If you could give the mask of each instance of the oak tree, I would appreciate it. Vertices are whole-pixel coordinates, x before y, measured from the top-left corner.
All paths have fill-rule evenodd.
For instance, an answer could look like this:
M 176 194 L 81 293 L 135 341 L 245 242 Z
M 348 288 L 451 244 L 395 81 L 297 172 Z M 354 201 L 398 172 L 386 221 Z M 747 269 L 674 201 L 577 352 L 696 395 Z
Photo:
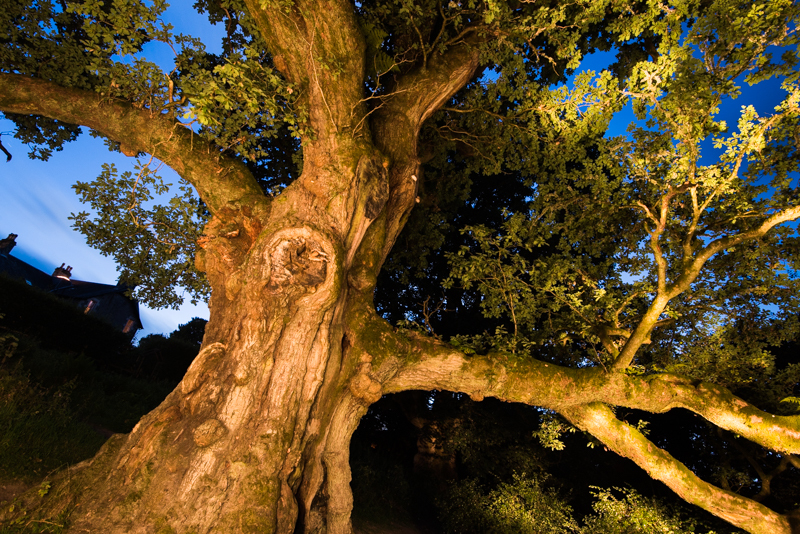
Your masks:
M 4 0 L 0 29 L 0 109 L 37 158 L 46 158 L 85 128 L 139 163 L 132 174 L 107 166 L 96 180 L 75 186 L 94 212 L 74 216 L 90 243 L 115 257 L 138 298 L 157 307 L 176 303 L 182 288 L 198 299 L 210 295 L 210 316 L 200 353 L 177 388 L 128 435 L 112 437 L 96 457 L 63 473 L 40 506 L 51 513 L 69 508 L 74 532 L 351 532 L 349 441 L 367 407 L 389 392 L 438 389 L 538 406 L 554 415 L 543 436 L 556 445 L 559 431 L 570 423 L 629 459 L 688 501 L 754 534 L 799 532 L 798 519 L 702 479 L 614 412 L 616 407 L 659 413 L 682 407 L 798 467 L 800 420 L 791 402 L 798 366 L 775 367 L 769 348 L 796 336 L 799 198 L 797 27 L 800 6 L 791 1 L 673 0 L 669 2 L 466 0 L 197 0 L 195 8 L 226 28 L 222 54 L 210 54 L 196 38 L 175 34 L 163 20 L 164 0 L 76 0 L 72 2 Z M 740 94 L 740 86 L 778 80 L 786 98 L 767 114 L 745 105 L 736 125 L 719 118 L 719 107 Z M 149 202 L 170 189 L 157 172 L 162 162 L 182 177 L 167 204 Z M 167 69 L 145 57 L 152 44 L 170 47 L 175 64 Z M 611 118 L 625 109 L 636 115 L 625 135 L 609 134 Z M 759 407 L 731 393 L 745 385 L 762 392 Z M 608 60 L 594 71 L 584 65 L 599 58 Z

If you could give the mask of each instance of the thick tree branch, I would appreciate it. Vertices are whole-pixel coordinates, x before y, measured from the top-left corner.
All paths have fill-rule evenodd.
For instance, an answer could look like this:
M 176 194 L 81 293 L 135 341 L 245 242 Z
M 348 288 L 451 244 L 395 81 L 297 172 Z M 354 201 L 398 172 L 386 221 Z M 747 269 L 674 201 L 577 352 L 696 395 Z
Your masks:
M 420 164 L 417 147 L 418 136 L 423 123 L 471 79 L 478 67 L 478 51 L 467 44 L 453 46 L 445 54 L 433 54 L 428 58 L 427 65 L 398 78 L 392 94 L 371 116 L 370 124 L 375 145 L 391 159 L 390 184 L 390 197 L 388 202 L 384 245 L 380 263 L 387 256 L 416 200 Z
M 619 455 L 629 458 L 646 471 L 651 477 L 664 483 L 686 501 L 700 507 L 753 534 L 791 534 L 793 530 L 789 519 L 754 501 L 732 492 L 720 489 L 700 479 L 688 468 L 665 451 L 657 447 L 636 429 L 617 419 L 608 407 L 599 403 L 571 407 L 561 412 L 570 422 L 593 435 Z
M 195 136 L 189 129 L 174 121 L 134 107 L 124 102 L 104 100 L 94 92 L 63 87 L 50 82 L 12 74 L 0 74 L 0 111 L 11 113 L 44 116 L 64 122 L 86 126 L 122 144 L 127 153 L 147 152 L 165 163 L 194 185 L 202 199 L 213 213 L 236 203 L 260 204 L 266 203 L 266 199 L 254 178 L 244 164 L 221 155 L 219 149 Z
M 247 8 L 260 30 L 273 56 L 274 64 L 302 93 L 300 100 L 307 99 L 310 124 L 317 139 L 352 131 L 358 121 L 356 110 L 362 108 L 365 42 L 355 16 L 354 5 L 346 0 L 331 0 L 324 2 L 296 0 L 288 7 L 282 2 L 264 2 L 257 0 L 245 0 Z
M 357 344 L 363 358 L 372 362 L 372 379 L 381 384 L 380 392 L 384 394 L 416 389 L 426 390 L 439 389 L 466 393 L 477 402 L 486 396 L 548 408 L 563 414 L 576 425 L 592 434 L 620 455 L 630 458 L 655 478 L 662 481 L 688 502 L 699 506 L 752 533 L 794 533 L 791 520 L 752 500 L 718 488 L 701 480 L 685 466 L 654 445 L 635 429 L 616 419 L 610 409 L 602 403 L 659 413 L 678 407 L 689 409 L 717 425 L 769 448 L 794 453 L 800 449 L 800 417 L 778 417 L 761 411 L 722 388 L 711 384 L 699 383 L 669 375 L 638 377 L 592 369 L 571 369 L 540 361 L 510 362 L 501 355 L 467 357 L 444 344 L 412 333 L 396 333 L 377 318 L 370 320 L 361 315 L 360 320 L 368 325 Z
M 389 393 L 416 389 L 427 390 L 440 389 L 465 393 L 477 399 L 490 396 L 503 400 L 548 408 L 559 412 L 575 406 L 598 402 L 656 413 L 663 413 L 675 408 L 685 408 L 701 416 L 714 424 L 770 449 L 795 454 L 800 453 L 800 416 L 777 416 L 762 411 L 717 385 L 665 374 L 645 376 L 631 376 L 621 373 L 608 373 L 601 369 L 574 369 L 532 359 L 527 361 L 510 361 L 500 354 L 466 356 L 441 342 L 411 333 L 397 333 L 378 317 L 369 318 L 366 313 L 358 315 L 365 332 L 359 339 L 360 349 L 372 358 L 377 380 L 382 383 L 382 393 Z

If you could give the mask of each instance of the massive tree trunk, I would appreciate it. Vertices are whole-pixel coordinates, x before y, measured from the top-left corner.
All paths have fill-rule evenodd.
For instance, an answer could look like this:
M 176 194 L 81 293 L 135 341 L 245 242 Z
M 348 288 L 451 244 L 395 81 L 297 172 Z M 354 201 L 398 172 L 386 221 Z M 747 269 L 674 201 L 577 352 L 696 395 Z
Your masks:
M 380 397 L 380 385 L 369 379 L 369 362 L 353 357 L 348 348 L 353 335 L 347 323 L 353 309 L 365 302 L 363 293 L 346 279 L 350 264 L 346 234 L 338 232 L 319 214 L 336 210 L 357 229 L 375 218 L 387 201 L 387 187 L 366 188 L 365 182 L 385 181 L 386 171 L 372 155 L 361 155 L 348 162 L 319 165 L 345 175 L 343 182 L 362 186 L 343 191 L 334 209 L 300 186 L 287 195 L 287 200 L 265 214 L 232 212 L 228 218 L 218 214 L 207 229 L 200 261 L 212 284 L 211 317 L 202 349 L 178 388 L 113 450 L 109 448 L 110 476 L 86 491 L 72 517 L 75 531 L 148 532 L 161 523 L 181 532 L 292 532 L 299 516 L 307 532 L 316 532 L 327 523 L 327 532 L 349 532 L 349 439 L 368 403 Z M 321 177 L 307 171 L 301 182 L 315 182 Z
M 310 113 L 302 176 L 277 198 L 268 202 L 242 168 L 219 157 L 204 157 L 188 133 L 120 104 L 99 104 L 92 95 L 6 74 L 0 82 L 15 86 L 13 100 L 3 100 L 3 110 L 36 113 L 89 125 L 137 150 L 155 154 L 191 181 L 214 214 L 199 244 L 198 268 L 205 272 L 212 288 L 211 313 L 202 348 L 181 383 L 156 410 L 144 417 L 129 435 L 112 438 L 93 460 L 70 470 L 48 497 L 54 510 L 71 502 L 71 532 L 294 532 L 297 524 L 303 532 L 349 533 L 351 508 L 349 441 L 368 405 L 378 400 L 383 392 L 368 352 L 354 349 L 370 331 L 361 321 L 372 316 L 372 296 L 378 272 L 416 200 L 417 138 L 422 122 L 471 77 L 477 66 L 477 53 L 465 46 L 456 47 L 396 85 L 397 95 L 370 115 L 362 100 L 363 54 L 351 53 L 364 47 L 349 6 L 342 4 L 333 9 L 317 6 L 301 20 L 261 20 L 266 36 L 275 46 L 275 61 L 289 78 L 307 89 Z M 319 58 L 342 59 L 345 71 L 336 75 L 315 65 Z M 312 46 L 298 46 L 284 34 L 295 36 L 301 21 Z M 270 14 L 253 5 L 254 12 L 265 18 Z
M 366 142 L 328 145 L 326 155 L 306 164 L 303 177 L 270 208 L 259 211 L 248 206 L 219 210 L 206 229 L 198 262 L 212 284 L 211 314 L 202 349 L 178 387 L 126 437 L 113 439 L 90 465 L 70 475 L 83 487 L 71 519 L 74 531 L 151 532 L 161 524 L 181 532 L 293 532 L 299 517 L 305 532 L 350 532 L 349 440 L 367 406 L 381 397 L 381 385 L 371 377 L 369 357 L 351 350 L 358 326 L 356 317 L 369 306 L 380 255 L 385 247 L 386 230 L 366 231 L 379 216 L 385 228 L 389 172 L 382 156 Z M 337 194 L 315 195 L 314 184 L 334 181 L 343 186 Z M 316 147 L 307 145 L 306 152 L 313 154 Z M 63 491 L 76 491 L 74 483 Z

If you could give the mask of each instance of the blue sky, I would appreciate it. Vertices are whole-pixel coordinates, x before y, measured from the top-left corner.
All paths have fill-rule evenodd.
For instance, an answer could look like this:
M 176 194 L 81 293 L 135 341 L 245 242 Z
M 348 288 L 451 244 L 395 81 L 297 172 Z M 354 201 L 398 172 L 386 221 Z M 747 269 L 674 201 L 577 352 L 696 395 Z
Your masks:
M 73 267 L 73 276 L 77 279 L 112 284 L 118 279 L 115 262 L 86 245 L 83 236 L 72 230 L 68 218 L 71 213 L 88 209 L 78 199 L 71 187 L 76 181 L 90 181 L 99 174 L 103 163 L 115 163 L 120 173 L 133 168 L 133 160 L 118 153 L 108 152 L 102 141 L 84 134 L 77 141 L 66 146 L 62 152 L 56 152 L 47 163 L 27 158 L 28 147 L 12 138 L 13 125 L 10 121 L 0 120 L 3 145 L 15 156 L 6 164 L 0 154 L 0 239 L 13 232 L 19 235 L 13 255 L 49 273 L 63 262 Z M 169 7 L 164 18 L 175 27 L 175 33 L 184 33 L 201 38 L 210 51 L 217 52 L 224 31 L 221 25 L 213 26 L 185 3 L 180 7 Z M 741 98 L 725 101 L 721 115 L 734 127 L 741 105 L 753 104 L 761 115 L 768 115 L 783 96 L 776 79 L 752 88 L 744 84 Z M 152 310 L 141 307 L 144 328 L 139 337 L 152 333 L 167 333 L 194 317 L 208 317 L 207 306 L 186 304 L 179 310 Z M 172 53 L 164 44 L 148 44 L 142 55 L 170 70 Z M 624 134 L 627 126 L 634 118 L 629 106 L 614 118 L 611 130 L 612 135 Z M 177 175 L 165 169 L 162 174 L 166 181 L 177 182 Z M 704 155 L 714 157 L 710 143 Z
M 63 151 L 57 152 L 46 162 L 27 158 L 28 147 L 12 137 L 14 126 L 9 120 L 0 120 L 0 131 L 3 145 L 13 154 L 13 161 L 6 163 L 4 155 L 0 154 L 0 239 L 11 233 L 18 234 L 17 245 L 11 254 L 50 274 L 62 262 L 72 266 L 74 279 L 111 284 L 115 284 L 118 276 L 115 262 L 87 245 L 82 235 L 71 229 L 70 213 L 89 210 L 78 199 L 71 187 L 76 181 L 91 181 L 100 174 L 102 163 L 114 163 L 120 172 L 133 169 L 134 160 L 119 153 L 110 153 L 101 140 L 89 136 L 86 132 L 75 142 L 66 145 Z M 221 25 L 212 26 L 205 17 L 194 12 L 188 2 L 181 7 L 170 7 L 165 14 L 165 20 L 175 27 L 175 33 L 185 33 L 202 39 L 209 51 L 218 52 L 223 30 Z M 144 328 L 137 337 L 153 333 L 168 333 L 194 317 L 208 318 L 207 306 L 186 304 L 179 310 L 153 310 L 140 306 Z M 172 53 L 164 44 L 148 44 L 142 54 L 165 67 L 171 64 Z M 162 175 L 166 181 L 176 183 L 178 176 L 164 168 Z

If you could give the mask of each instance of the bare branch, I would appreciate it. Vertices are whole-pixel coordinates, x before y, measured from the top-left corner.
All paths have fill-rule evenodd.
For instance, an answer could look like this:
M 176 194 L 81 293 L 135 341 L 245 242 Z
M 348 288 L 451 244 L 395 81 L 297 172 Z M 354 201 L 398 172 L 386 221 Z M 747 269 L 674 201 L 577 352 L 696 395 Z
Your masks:
M 757 228 L 750 231 L 718 239 L 707 245 L 695 258 L 691 263 L 685 260 L 686 266 L 676 281 L 668 286 L 662 286 L 662 268 L 666 278 L 666 263 L 661 255 L 657 242 L 653 242 L 653 233 L 651 233 L 651 242 L 656 260 L 659 266 L 659 287 L 657 295 L 611 368 L 617 371 L 623 370 L 632 362 L 636 352 L 645 341 L 656 326 L 660 316 L 666 308 L 670 300 L 687 290 L 698 277 L 703 266 L 713 255 L 744 242 L 760 238 L 776 226 L 800 218 L 800 206 L 795 206 L 772 215 Z
M 714 255 L 724 250 L 738 245 L 744 242 L 760 238 L 776 226 L 800 218 L 800 206 L 797 206 L 778 212 L 768 218 L 757 228 L 750 231 L 727 237 L 718 239 L 708 244 L 675 282 L 669 290 L 669 297 L 673 298 L 686 290 L 697 277 L 704 264 Z

